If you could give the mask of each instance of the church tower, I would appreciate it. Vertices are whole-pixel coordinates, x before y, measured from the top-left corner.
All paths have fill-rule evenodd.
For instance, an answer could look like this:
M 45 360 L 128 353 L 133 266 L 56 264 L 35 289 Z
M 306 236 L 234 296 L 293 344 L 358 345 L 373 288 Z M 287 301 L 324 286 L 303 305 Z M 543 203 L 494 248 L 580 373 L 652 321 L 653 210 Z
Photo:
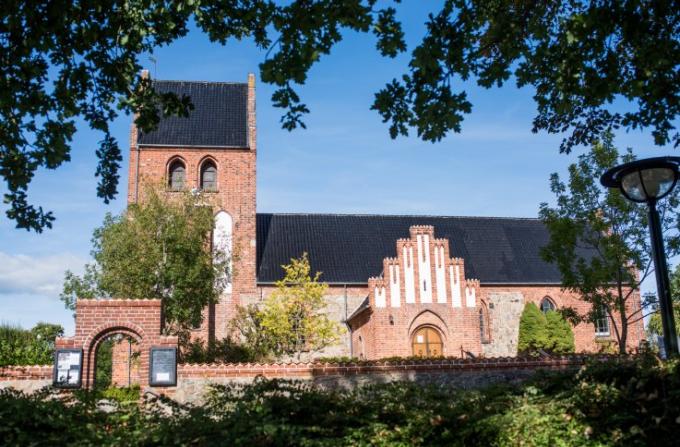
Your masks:
M 134 203 L 141 199 L 145 183 L 164 185 L 168 195 L 184 190 L 199 190 L 214 204 L 215 224 L 212 243 L 221 247 L 231 254 L 232 262 L 227 286 L 217 304 L 206 310 L 201 328 L 196 330 L 196 335 L 204 338 L 213 337 L 220 339 L 227 335 L 227 326 L 236 306 L 256 294 L 256 161 L 257 145 L 255 99 L 255 76 L 249 73 L 247 83 L 153 80 L 155 91 L 189 96 L 194 106 L 188 117 L 174 117 L 162 118 L 157 130 L 149 133 L 140 133 L 133 122 L 130 140 L 128 203 Z

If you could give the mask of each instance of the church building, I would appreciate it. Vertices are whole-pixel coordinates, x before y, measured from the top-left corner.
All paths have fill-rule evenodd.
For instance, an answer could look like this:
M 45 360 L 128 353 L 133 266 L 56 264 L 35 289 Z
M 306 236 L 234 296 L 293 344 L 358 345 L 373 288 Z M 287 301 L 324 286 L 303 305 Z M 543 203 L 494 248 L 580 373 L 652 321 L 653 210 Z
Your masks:
M 257 145 L 255 97 L 255 79 L 251 73 L 245 83 L 172 81 L 154 80 L 156 90 L 190 96 L 195 108 L 188 118 L 172 117 L 162 119 L 157 130 L 144 134 L 132 126 L 130 142 L 128 203 L 141 200 L 145 182 L 165 183 L 169 196 L 181 190 L 201 190 L 216 211 L 213 241 L 233 255 L 228 284 L 218 303 L 206 309 L 203 325 L 196 329 L 196 336 L 219 339 L 229 335 L 229 323 L 238 306 L 261 302 L 274 288 L 274 283 L 283 277 L 283 265 L 307 252 L 313 272 L 322 271 L 321 279 L 329 285 L 326 298 L 328 314 L 348 328 L 340 343 L 323 351 L 323 356 L 350 356 L 369 360 L 395 356 L 516 356 L 519 321 L 525 303 L 533 302 L 544 311 L 569 306 L 586 313 L 590 306 L 571 293 L 561 290 L 559 270 L 540 258 L 540 249 L 548 240 L 548 231 L 539 219 L 526 218 L 380 215 L 258 213 L 256 205 Z M 616 320 L 604 317 L 595 324 L 581 324 L 574 327 L 576 350 L 595 352 L 615 340 Z M 629 347 L 636 348 L 645 336 L 641 320 L 629 329 Z M 639 294 L 632 305 L 640 307 Z

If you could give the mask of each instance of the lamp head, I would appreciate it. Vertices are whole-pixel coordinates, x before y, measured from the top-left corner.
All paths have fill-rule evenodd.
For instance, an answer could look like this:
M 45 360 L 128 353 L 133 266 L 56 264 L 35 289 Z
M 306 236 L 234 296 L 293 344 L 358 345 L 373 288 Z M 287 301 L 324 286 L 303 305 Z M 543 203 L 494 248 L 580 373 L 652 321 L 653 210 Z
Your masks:
M 600 180 L 603 186 L 620 189 L 625 197 L 634 202 L 642 203 L 656 201 L 668 195 L 673 189 L 678 179 L 678 170 L 680 166 L 680 157 L 656 157 L 647 159 L 638 160 L 614 167 L 603 174 Z

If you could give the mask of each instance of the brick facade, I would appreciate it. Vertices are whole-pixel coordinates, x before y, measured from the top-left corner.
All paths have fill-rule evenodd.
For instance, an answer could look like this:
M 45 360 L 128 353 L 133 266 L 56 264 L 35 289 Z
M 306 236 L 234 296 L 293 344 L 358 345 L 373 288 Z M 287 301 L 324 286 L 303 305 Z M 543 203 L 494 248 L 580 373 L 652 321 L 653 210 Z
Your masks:
M 420 328 L 432 328 L 441 337 L 443 354 L 449 356 L 507 356 L 516 354 L 519 318 L 526 302 L 535 302 L 538 306 L 547 295 L 558 308 L 569 306 L 585 313 L 589 305 L 554 284 L 544 286 L 531 284 L 491 285 L 466 276 L 464 260 L 451 253 L 449 241 L 435 237 L 436 227 L 417 225 L 410 228 L 410 238 L 395 241 L 395 257 L 384 259 L 382 277 L 366 279 L 366 284 L 332 284 L 327 292 L 328 314 L 347 328 L 338 344 L 325 350 L 321 355 L 361 357 L 367 359 L 413 355 L 414 336 Z M 137 129 L 131 130 L 128 202 L 142 200 L 141 193 L 144 183 L 167 183 L 168 169 L 173 160 L 181 160 L 186 168 L 187 189 L 199 188 L 201 164 L 210 159 L 217 167 L 217 191 L 204 193 L 217 213 L 223 210 L 231 216 L 233 240 L 233 283 L 231 289 L 222 296 L 217 304 L 206 309 L 203 326 L 194 333 L 196 337 L 220 339 L 228 335 L 229 322 L 237 306 L 261 302 L 273 289 L 272 284 L 258 284 L 256 268 L 256 163 L 257 147 L 254 76 L 249 74 L 247 104 L 248 148 L 222 148 L 169 146 L 165 147 L 137 145 Z M 574 328 L 577 351 L 597 352 L 613 339 L 613 329 L 610 337 L 596 337 L 593 325 L 582 324 Z M 643 324 L 640 320 L 630 330 L 628 346 L 635 349 L 644 337 Z M 640 300 L 637 294 L 632 305 L 639 306 Z
M 382 277 L 368 279 L 368 304 L 350 317 L 353 354 L 361 358 L 376 359 L 384 357 L 417 355 L 414 344 L 417 330 L 426 327 L 434 329 L 440 336 L 444 356 L 483 356 L 492 357 L 516 355 L 520 317 L 526 303 L 533 302 L 540 308 L 542 301 L 547 298 L 558 308 L 571 307 L 581 314 L 587 313 L 591 306 L 573 293 L 563 291 L 560 287 L 535 285 L 487 286 L 466 277 L 463 259 L 448 257 L 448 240 L 435 238 L 435 227 L 413 226 L 410 239 L 396 241 L 397 258 L 385 258 Z M 606 336 L 596 334 L 594 325 L 584 323 L 574 327 L 576 352 L 596 352 L 611 348 L 616 341 L 616 327 L 620 328 L 620 319 L 614 318 L 610 323 L 610 333 Z M 637 348 L 645 337 L 642 320 L 630 325 L 627 344 L 630 350 Z M 629 314 L 639 305 L 640 298 L 638 293 L 631 299 Z
M 186 168 L 186 190 L 200 189 L 200 170 L 203 163 L 209 159 L 217 167 L 217 187 L 215 191 L 203 192 L 216 214 L 221 211 L 228 213 L 232 221 L 232 254 L 234 261 L 231 291 L 223 295 L 217 304 L 206 310 L 203 326 L 194 334 L 205 339 L 214 337 L 219 339 L 227 336 L 227 323 L 235 308 L 243 300 L 256 296 L 256 160 L 257 146 L 255 88 L 254 75 L 250 74 L 248 78 L 247 120 L 248 130 L 248 147 L 241 148 L 171 147 L 141 146 L 137 144 L 137 130 L 133 124 L 131 131 L 128 194 L 128 204 L 143 199 L 142 194 L 145 184 L 167 184 L 168 170 L 171 163 L 180 159 Z M 167 191 L 170 196 L 178 193 Z
M 57 349 L 82 349 L 82 383 L 84 388 L 90 388 L 94 386 L 95 369 L 95 356 L 99 344 L 110 336 L 119 334 L 134 340 L 139 354 L 138 375 L 139 384 L 143 387 L 148 385 L 149 363 L 149 351 L 151 347 L 177 347 L 178 341 L 176 336 L 167 336 L 161 335 L 161 300 L 92 300 L 84 299 L 77 301 L 76 310 L 75 335 L 71 337 L 63 337 L 57 338 L 55 344 Z M 123 371 L 116 371 L 113 375 L 122 380 Z

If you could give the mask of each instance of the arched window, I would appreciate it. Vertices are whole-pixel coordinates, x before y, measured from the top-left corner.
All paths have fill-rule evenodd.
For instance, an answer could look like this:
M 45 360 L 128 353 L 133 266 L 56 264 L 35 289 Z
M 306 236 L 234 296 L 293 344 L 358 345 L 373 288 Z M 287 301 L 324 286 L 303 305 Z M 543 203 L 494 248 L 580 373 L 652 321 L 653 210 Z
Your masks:
M 541 306 L 540 306 L 543 313 L 547 313 L 549 311 L 554 311 L 556 310 L 556 306 L 552 300 L 548 297 L 546 295 L 541 302 Z
M 213 231 L 213 257 L 219 262 L 225 262 L 224 274 L 218 279 L 224 283 L 224 291 L 230 293 L 232 289 L 232 225 L 233 223 L 232 218 L 226 211 L 219 211 L 215 217 L 215 227 Z
M 479 311 L 479 315 L 480 335 L 481 343 L 490 343 L 490 331 L 488 311 L 485 303 L 481 303 Z
M 186 175 L 186 169 L 184 163 L 180 160 L 176 160 L 171 163 L 169 168 L 168 177 L 168 186 L 170 190 L 177 191 L 184 189 L 185 185 Z
M 413 349 L 413 355 L 419 357 L 439 357 L 443 355 L 442 347 L 443 347 L 441 336 L 433 327 L 422 327 L 416 331 L 413 337 L 412 347 Z
M 215 164 L 210 159 L 202 164 L 200 172 L 200 186 L 202 190 L 207 191 L 217 191 L 217 170 Z

